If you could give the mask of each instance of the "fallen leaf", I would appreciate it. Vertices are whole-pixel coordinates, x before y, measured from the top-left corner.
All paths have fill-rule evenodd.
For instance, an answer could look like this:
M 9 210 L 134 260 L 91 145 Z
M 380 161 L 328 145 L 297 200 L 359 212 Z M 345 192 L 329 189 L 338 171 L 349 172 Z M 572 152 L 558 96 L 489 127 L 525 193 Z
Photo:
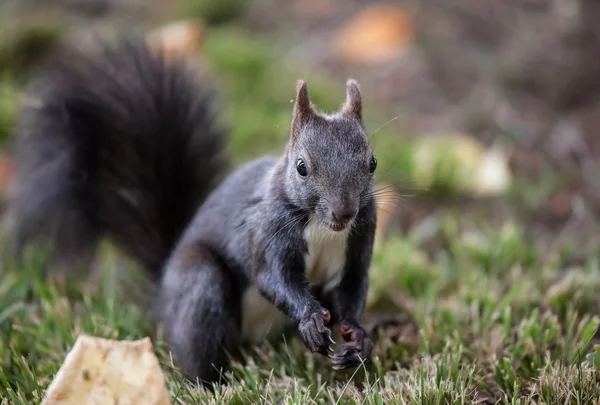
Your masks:
M 475 196 L 482 197 L 498 195 L 506 192 L 511 185 L 511 176 L 507 156 L 498 148 L 486 148 L 474 138 L 463 134 L 447 134 L 442 135 L 426 136 L 417 141 L 415 146 L 413 178 L 414 182 L 421 187 L 428 188 L 438 185 L 454 192 L 465 192 Z
M 400 341 L 411 344 L 415 349 L 418 347 L 419 339 L 419 328 L 417 323 L 409 313 L 405 312 L 400 312 L 399 314 L 393 317 L 387 317 L 375 320 L 375 321 L 367 326 L 368 333 L 373 341 L 376 342 L 382 337 L 396 343 Z
M 492 148 L 485 151 L 482 156 L 477 169 L 475 180 L 472 190 L 475 195 L 480 196 L 489 196 L 501 194 L 507 191 L 510 186 L 510 174 L 508 166 L 508 157 L 499 149 Z
M 105 404 L 136 405 L 171 405 L 169 394 L 166 388 L 163 374 L 149 338 L 133 341 L 120 341 L 98 338 L 86 335 L 80 335 L 65 360 L 48 389 L 42 405 L 101 405 Z
M 205 35 L 205 25 L 200 19 L 190 20 L 181 21 L 164 26 L 152 32 L 148 35 L 147 39 L 151 46 L 156 51 L 162 51 L 165 57 L 168 59 L 178 56 L 184 56 L 189 57 L 201 48 Z
M 378 63 L 392 59 L 412 43 L 414 32 L 412 15 L 401 7 L 389 4 L 381 4 L 368 7 L 362 11 L 342 28 L 334 38 L 334 46 L 339 56 L 344 60 L 355 63 Z

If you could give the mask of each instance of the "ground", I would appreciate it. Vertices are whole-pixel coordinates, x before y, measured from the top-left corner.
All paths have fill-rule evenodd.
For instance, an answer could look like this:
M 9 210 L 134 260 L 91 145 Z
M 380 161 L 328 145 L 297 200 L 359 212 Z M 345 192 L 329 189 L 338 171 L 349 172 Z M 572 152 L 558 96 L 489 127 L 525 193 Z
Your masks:
M 372 332 L 377 341 L 372 365 L 355 371 L 333 372 L 327 360 L 309 353 L 296 338 L 278 347 L 259 347 L 232 371 L 233 382 L 210 393 L 184 381 L 171 362 L 165 345 L 150 323 L 142 299 L 149 295 L 132 277 L 137 272 L 108 246 L 103 248 L 92 280 L 55 281 L 44 274 L 41 252 L 34 251 L 17 267 L 3 250 L 0 291 L 0 404 L 37 404 L 79 333 L 118 339 L 153 337 L 174 403 L 415 403 L 587 404 L 600 402 L 600 231 L 595 217 L 600 213 L 600 195 L 595 173 L 599 172 L 600 143 L 595 133 L 598 109 L 595 56 L 600 52 L 596 22 L 599 7 L 589 2 L 572 0 L 566 10 L 549 1 L 507 2 L 480 1 L 480 8 L 465 0 L 446 6 L 431 0 L 401 5 L 416 16 L 410 47 L 388 61 L 373 64 L 349 63 L 335 53 L 330 41 L 364 5 L 357 1 L 289 2 L 257 1 L 244 8 L 244 1 L 229 0 L 223 9 L 209 7 L 207 1 L 116 1 L 56 0 L 41 7 L 31 1 L 8 1 L 0 11 L 4 24 L 20 41 L 4 41 L 0 50 L 0 133 L 5 140 L 3 156 L 11 157 L 10 131 L 19 88 L 45 50 L 66 28 L 73 37 L 92 22 L 102 29 L 133 25 L 142 31 L 183 16 L 204 15 L 212 23 L 201 54 L 222 84 L 225 121 L 232 123 L 233 139 L 230 151 L 238 162 L 282 148 L 289 125 L 290 102 L 297 77 L 306 78 L 314 101 L 325 110 L 337 107 L 347 75 L 359 79 L 365 96 L 366 118 L 380 165 L 380 181 L 394 185 L 401 197 L 389 197 L 395 223 L 375 252 L 365 324 L 381 326 Z M 413 143 L 433 132 L 465 132 L 485 145 L 500 144 L 506 148 L 513 179 L 510 192 L 480 199 L 453 189 L 453 184 L 437 184 L 425 190 L 414 183 Z M 40 25 L 39 15 L 53 16 Z

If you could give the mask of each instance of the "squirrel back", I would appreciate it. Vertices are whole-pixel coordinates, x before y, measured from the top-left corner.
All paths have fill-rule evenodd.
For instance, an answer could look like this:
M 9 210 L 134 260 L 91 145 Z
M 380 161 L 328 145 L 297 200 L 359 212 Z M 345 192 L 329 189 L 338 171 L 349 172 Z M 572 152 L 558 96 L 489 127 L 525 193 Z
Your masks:
M 16 187 L 12 202 L 16 251 L 21 254 L 25 245 L 37 239 L 50 240 L 54 259 L 65 262 L 74 261 L 85 251 L 93 251 L 100 238 L 111 239 L 158 278 L 164 261 L 201 203 L 223 175 L 228 163 L 223 153 L 227 138 L 226 129 L 218 124 L 216 116 L 216 92 L 199 73 L 182 59 L 167 58 L 140 39 L 123 41 L 96 49 L 83 51 L 73 47 L 65 48 L 43 68 L 44 74 L 30 87 L 31 93 L 17 120 Z

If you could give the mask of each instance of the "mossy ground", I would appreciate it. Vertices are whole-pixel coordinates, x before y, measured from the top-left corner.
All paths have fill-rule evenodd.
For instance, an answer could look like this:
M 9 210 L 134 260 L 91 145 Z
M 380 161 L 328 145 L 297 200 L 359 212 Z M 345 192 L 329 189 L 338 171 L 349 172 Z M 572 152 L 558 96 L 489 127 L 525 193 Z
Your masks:
M 232 372 L 233 381 L 210 393 L 184 380 L 171 363 L 166 347 L 149 322 L 144 306 L 131 299 L 128 265 L 104 248 L 100 257 L 100 277 L 92 283 L 72 280 L 59 286 L 44 275 L 40 252 L 31 252 L 21 266 L 15 267 L 6 255 L 0 273 L 0 404 L 37 404 L 80 332 L 115 339 L 134 339 L 152 335 L 175 403 L 256 403 L 453 404 L 457 403 L 590 404 L 600 401 L 600 351 L 598 332 L 600 309 L 600 250 L 589 249 L 583 260 L 571 261 L 573 255 L 567 245 L 543 250 L 517 222 L 496 227 L 478 219 L 475 213 L 467 220 L 448 208 L 437 215 L 435 234 L 437 249 L 426 249 L 423 233 L 393 234 L 377 248 L 372 267 L 368 314 L 373 318 L 392 315 L 403 319 L 396 335 L 387 330 L 378 342 L 371 367 L 335 373 L 324 358 L 310 354 L 296 338 L 279 347 L 261 346 L 242 364 L 236 364 Z M 239 163 L 264 153 L 279 153 L 287 135 L 296 72 L 273 59 L 268 46 L 235 29 L 228 27 L 214 29 L 206 43 L 205 54 L 223 85 L 224 121 L 232 123 L 232 152 Z M 380 179 L 400 183 L 410 169 L 410 148 L 386 126 L 371 137 L 380 162 Z M 343 85 L 316 78 L 310 84 L 311 97 L 323 110 L 335 109 L 343 96 Z M 370 128 L 379 128 L 386 120 L 367 107 Z M 0 118 L 13 109 L 13 104 L 0 102 Z M 3 93 L 13 97 L 12 87 Z

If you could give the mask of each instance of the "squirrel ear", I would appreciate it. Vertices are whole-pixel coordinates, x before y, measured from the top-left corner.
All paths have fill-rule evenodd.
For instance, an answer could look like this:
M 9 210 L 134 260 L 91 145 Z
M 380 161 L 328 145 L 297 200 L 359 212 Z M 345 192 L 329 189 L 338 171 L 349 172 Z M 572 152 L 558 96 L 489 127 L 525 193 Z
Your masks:
M 296 89 L 296 99 L 293 111 L 292 122 L 292 136 L 295 136 L 311 117 L 314 113 L 313 107 L 309 99 L 306 82 L 298 79 Z
M 341 112 L 345 115 L 349 116 L 358 120 L 362 125 L 362 99 L 361 94 L 359 89 L 359 85 L 357 81 L 353 79 L 348 79 L 346 85 L 346 99 L 342 107 Z

